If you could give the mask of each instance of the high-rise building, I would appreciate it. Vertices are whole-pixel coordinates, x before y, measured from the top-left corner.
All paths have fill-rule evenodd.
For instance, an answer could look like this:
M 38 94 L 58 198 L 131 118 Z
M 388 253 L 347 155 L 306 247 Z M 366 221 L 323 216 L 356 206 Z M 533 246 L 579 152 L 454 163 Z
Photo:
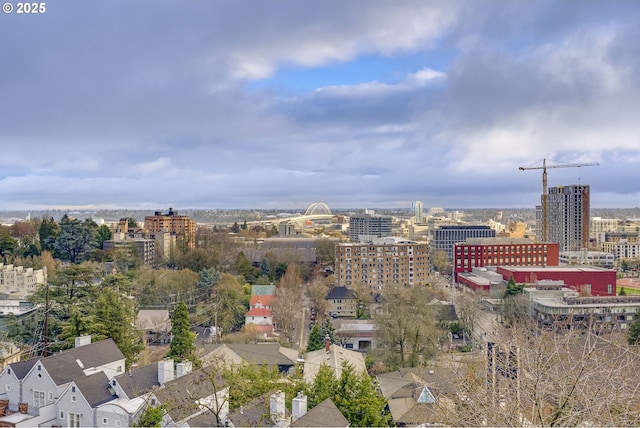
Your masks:
M 352 288 L 358 285 L 363 285 L 373 290 L 383 289 L 386 285 L 423 286 L 427 284 L 430 268 L 428 243 L 409 241 L 396 237 L 388 237 L 369 243 L 342 243 L 336 245 L 335 277 L 338 285 Z
M 412 207 L 413 219 L 415 224 L 422 224 L 423 222 L 423 203 L 420 201 L 416 201 L 412 203 Z
M 351 242 L 367 242 L 377 238 L 392 236 L 392 218 L 389 216 L 378 216 L 366 214 L 361 215 L 351 215 L 349 221 L 349 237 Z
M 548 190 L 547 203 L 547 228 L 548 242 L 558 242 L 560 251 L 577 251 L 588 247 L 589 237 L 590 211 L 590 185 L 570 185 L 553 187 Z
M 144 227 L 149 232 L 168 232 L 181 238 L 184 239 L 188 246 L 192 248 L 195 246 L 195 237 L 196 223 L 189 216 L 183 215 L 178 215 L 178 212 L 170 208 L 166 214 L 156 211 L 154 216 L 145 216 Z

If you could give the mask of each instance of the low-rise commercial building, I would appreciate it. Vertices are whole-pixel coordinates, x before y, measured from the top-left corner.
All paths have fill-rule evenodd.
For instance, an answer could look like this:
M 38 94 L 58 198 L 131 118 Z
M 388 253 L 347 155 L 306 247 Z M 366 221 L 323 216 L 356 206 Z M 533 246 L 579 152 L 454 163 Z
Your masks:
M 526 267 L 498 266 L 496 270 L 507 282 L 512 276 L 516 283 L 533 284 L 541 280 L 546 280 L 563 281 L 569 287 L 586 294 L 590 294 L 594 296 L 616 296 L 616 273 L 614 270 L 595 267 L 575 267 L 563 266 L 553 267 L 549 266 L 545 267 Z
M 467 238 L 465 242 L 455 243 L 454 248 L 454 270 L 455 274 L 472 272 L 475 267 L 501 266 L 559 266 L 559 248 L 557 243 L 534 243 L 525 238 Z

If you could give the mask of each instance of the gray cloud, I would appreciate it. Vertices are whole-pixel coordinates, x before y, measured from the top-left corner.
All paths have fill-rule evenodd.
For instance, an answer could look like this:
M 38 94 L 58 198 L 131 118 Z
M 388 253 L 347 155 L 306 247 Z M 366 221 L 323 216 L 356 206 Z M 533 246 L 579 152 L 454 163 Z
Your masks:
M 559 169 L 550 174 L 550 185 L 578 181 L 592 184 L 594 205 L 639 206 L 638 169 L 640 124 L 639 29 L 640 6 L 633 2 L 474 2 L 367 2 L 266 2 L 220 1 L 210 3 L 169 1 L 121 3 L 68 1 L 49 5 L 45 16 L 3 15 L 0 22 L 0 40 L 4 41 L 0 85 L 0 197 L 6 209 L 49 206 L 188 207 L 302 207 L 319 199 L 335 206 L 393 206 L 419 199 L 438 206 L 535 206 L 541 181 L 537 172 L 522 173 L 516 168 L 546 158 L 572 162 L 601 162 L 601 166 L 588 169 Z M 416 70 L 396 82 L 372 81 L 318 88 L 307 93 L 256 89 L 246 83 L 274 75 L 283 65 L 307 68 L 348 63 L 363 55 L 435 55 L 448 52 L 444 68 Z

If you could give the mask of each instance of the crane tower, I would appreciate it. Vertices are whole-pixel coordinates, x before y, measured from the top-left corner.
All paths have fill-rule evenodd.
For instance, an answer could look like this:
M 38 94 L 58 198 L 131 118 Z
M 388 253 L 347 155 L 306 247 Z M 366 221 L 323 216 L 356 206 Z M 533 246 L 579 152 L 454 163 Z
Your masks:
M 541 199 L 542 205 L 542 236 L 543 242 L 548 242 L 548 236 L 547 231 L 548 225 L 547 221 L 548 211 L 547 177 L 547 169 L 558 168 L 580 167 L 593 166 L 598 166 L 600 163 L 581 163 L 571 164 L 549 165 L 546 164 L 546 159 L 543 159 L 542 166 L 530 167 L 519 167 L 519 170 L 523 171 L 528 170 L 535 170 L 542 169 L 542 195 Z

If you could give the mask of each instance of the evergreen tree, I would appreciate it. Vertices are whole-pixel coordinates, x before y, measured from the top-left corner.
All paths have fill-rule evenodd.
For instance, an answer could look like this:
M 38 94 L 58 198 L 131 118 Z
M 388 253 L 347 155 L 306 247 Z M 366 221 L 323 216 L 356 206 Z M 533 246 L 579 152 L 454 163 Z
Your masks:
M 327 336 L 330 338 L 331 343 L 336 343 L 335 338 L 335 329 L 333 326 L 331 319 L 327 317 L 323 321 L 320 330 L 320 334 L 322 341 L 322 346 L 324 346 L 324 341 Z
M 221 275 L 217 269 L 213 268 L 208 268 L 202 270 L 198 272 L 199 278 L 197 284 L 196 284 L 199 291 L 203 298 L 211 299 L 214 290 L 220 279 Z
M 271 277 L 271 266 L 269 261 L 267 258 L 263 258 L 261 262 L 260 269 L 260 274 L 267 277 Z
M 308 342 L 306 352 L 311 352 L 323 348 L 324 344 L 324 338 L 321 334 L 318 324 L 315 324 L 312 329 L 310 333 Z
M 640 344 L 640 312 L 636 312 L 634 316 L 633 320 L 629 326 L 628 333 L 628 343 L 631 345 L 636 345 Z
M 125 357 L 127 370 L 137 359 L 138 355 L 143 348 L 142 340 L 138 335 L 134 327 L 135 316 L 135 312 L 133 303 L 130 299 L 123 297 L 115 291 L 107 288 L 102 290 L 95 302 L 91 315 L 94 315 L 97 322 L 96 331 L 100 336 L 112 338 Z
M 336 378 L 333 370 L 327 365 L 323 363 L 320 367 L 313 382 L 308 390 L 308 402 L 311 409 L 329 397 L 347 419 L 351 426 L 373 426 L 377 427 L 390 426 L 391 422 L 391 415 L 385 410 L 386 400 L 377 393 L 375 382 L 366 372 L 360 374 L 356 373 L 352 365 L 344 361 L 340 378 Z
M 39 230 L 40 247 L 42 251 L 49 251 L 53 253 L 54 249 L 53 245 L 60 231 L 58 223 L 51 217 L 44 217 L 40 225 Z
M 621 287 L 619 291 L 619 296 L 626 296 L 627 294 L 625 289 L 623 288 L 625 287 Z
M 524 284 L 516 284 L 516 283 L 513 276 L 511 276 L 507 284 L 507 288 L 503 297 L 505 298 L 511 296 L 522 294 L 524 286 Z
M 101 249 L 103 246 L 104 241 L 110 240 L 112 237 L 112 233 L 108 226 L 104 224 L 103 223 L 96 231 L 96 243 L 97 247 Z
M 89 223 L 83 224 L 80 220 L 71 218 L 65 214 L 60 221 L 60 231 L 53 244 L 53 248 L 62 256 L 72 263 L 76 263 L 79 257 L 95 246 L 94 231 Z
M 196 334 L 190 330 L 188 307 L 185 302 L 180 302 L 176 307 L 171 317 L 172 328 L 171 331 L 171 340 L 170 349 L 167 357 L 172 358 L 178 362 L 188 360 L 193 362 L 194 364 L 199 365 L 195 352 L 195 344 Z
M 241 227 L 242 230 L 247 230 L 248 227 L 246 219 L 245 219 Z
M 240 231 L 240 227 L 237 222 L 234 222 L 233 226 L 231 228 L 231 232 L 235 233 L 239 233 Z

